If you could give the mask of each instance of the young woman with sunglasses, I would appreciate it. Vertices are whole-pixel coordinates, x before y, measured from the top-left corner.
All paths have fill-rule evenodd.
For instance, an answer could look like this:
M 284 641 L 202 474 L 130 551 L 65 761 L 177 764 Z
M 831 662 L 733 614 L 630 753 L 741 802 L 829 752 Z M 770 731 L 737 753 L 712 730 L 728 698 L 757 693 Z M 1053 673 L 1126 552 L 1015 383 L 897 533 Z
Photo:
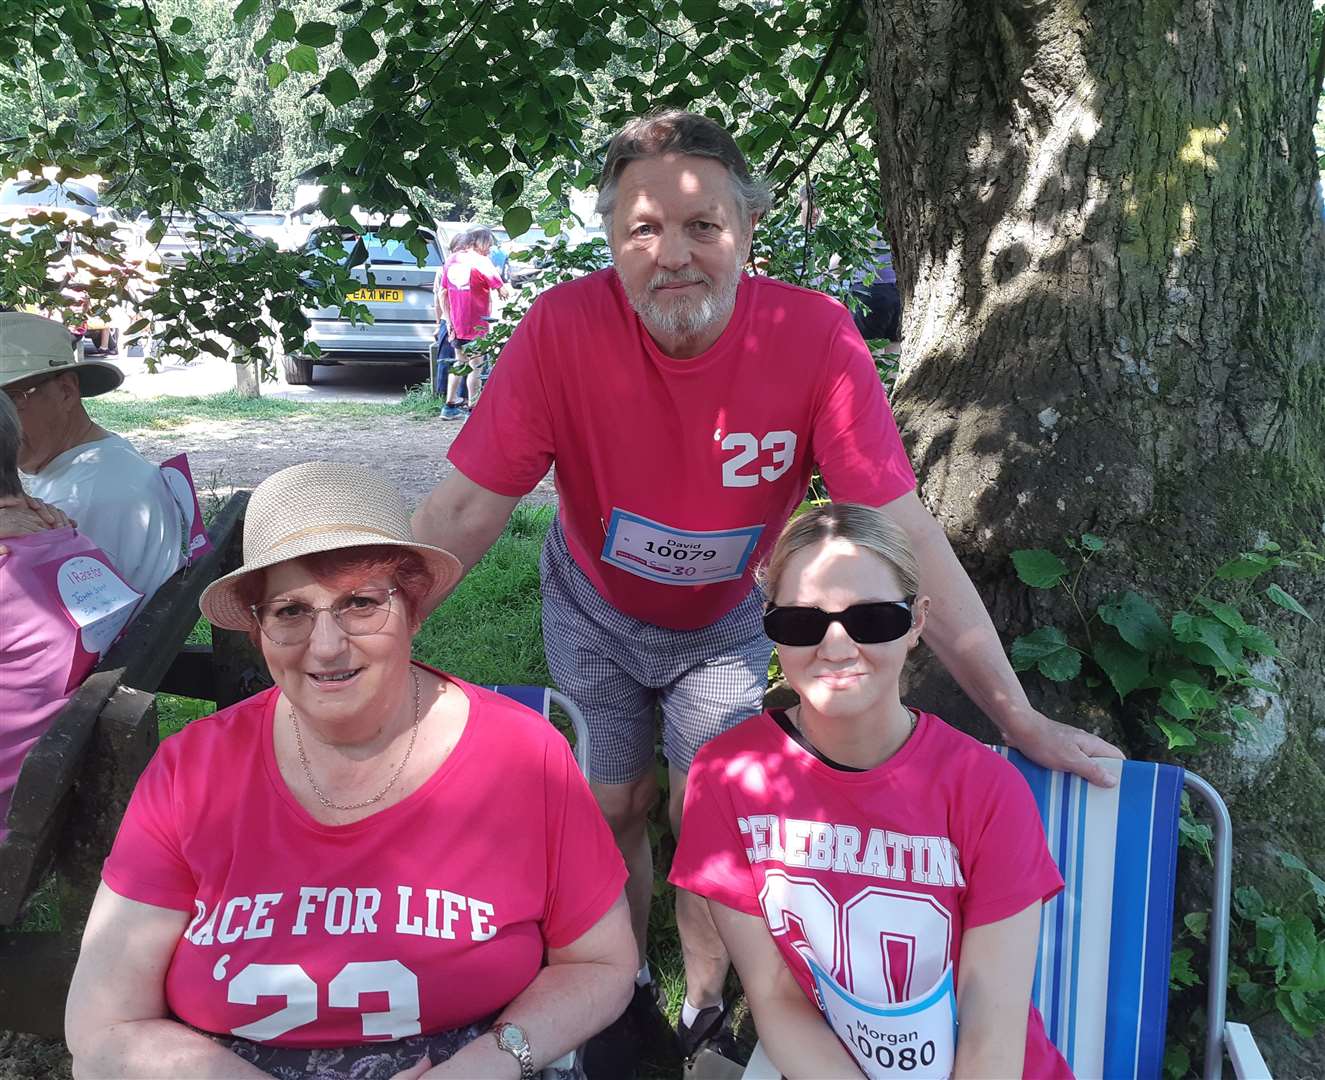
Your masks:
M 900 699 L 899 680 L 907 655 L 919 640 L 929 607 L 905 533 L 871 508 L 836 503 L 813 510 L 788 524 L 765 567 L 766 632 L 777 645 L 784 676 L 801 700 L 793 709 L 767 711 L 709 742 L 690 769 L 681 839 L 671 874 L 672 883 L 706 897 L 720 934 L 738 969 L 764 1048 L 785 1077 L 1070 1077 L 1030 1000 L 1041 904 L 1061 889 L 1030 791 L 1012 766 L 980 743 Z

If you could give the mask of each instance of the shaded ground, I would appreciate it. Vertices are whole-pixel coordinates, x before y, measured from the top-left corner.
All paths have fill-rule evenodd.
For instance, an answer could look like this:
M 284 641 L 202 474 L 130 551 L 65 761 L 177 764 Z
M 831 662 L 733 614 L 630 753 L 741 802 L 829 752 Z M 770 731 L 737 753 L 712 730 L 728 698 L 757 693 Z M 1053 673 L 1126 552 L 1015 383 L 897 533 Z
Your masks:
M 0 1032 L 0 1080 L 71 1080 L 70 1060 L 62 1040 L 51 1040 L 7 1032 Z
M 299 415 L 272 419 L 196 420 L 165 430 L 120 430 L 148 460 L 159 461 L 185 451 L 201 498 L 212 492 L 223 497 L 235 488 L 252 487 L 279 469 L 310 460 L 326 460 L 365 465 L 386 475 L 400 488 L 408 504 L 416 505 L 450 469 L 445 456 L 463 423 L 419 418 L 405 414 L 335 418 Z M 545 503 L 556 501 L 550 473 L 530 495 L 531 501 Z

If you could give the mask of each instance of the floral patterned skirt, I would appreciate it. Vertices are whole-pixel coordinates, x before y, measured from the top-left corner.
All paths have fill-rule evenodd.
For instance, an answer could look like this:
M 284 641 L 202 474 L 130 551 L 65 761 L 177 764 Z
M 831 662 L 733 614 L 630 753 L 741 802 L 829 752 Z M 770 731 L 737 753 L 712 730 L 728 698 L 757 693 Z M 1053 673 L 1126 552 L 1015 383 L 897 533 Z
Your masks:
M 327 1049 L 302 1049 L 273 1046 L 230 1036 L 210 1035 L 213 1039 L 253 1066 L 280 1080 L 389 1080 L 399 1072 L 416 1065 L 426 1053 L 434 1066 L 445 1061 L 470 1042 L 488 1032 L 492 1024 L 492 1018 L 465 1027 L 429 1035 L 420 1035 L 389 1042 L 377 1042 Z M 585 1080 L 578 1056 L 573 1069 L 545 1069 L 542 1075 L 546 1080 Z

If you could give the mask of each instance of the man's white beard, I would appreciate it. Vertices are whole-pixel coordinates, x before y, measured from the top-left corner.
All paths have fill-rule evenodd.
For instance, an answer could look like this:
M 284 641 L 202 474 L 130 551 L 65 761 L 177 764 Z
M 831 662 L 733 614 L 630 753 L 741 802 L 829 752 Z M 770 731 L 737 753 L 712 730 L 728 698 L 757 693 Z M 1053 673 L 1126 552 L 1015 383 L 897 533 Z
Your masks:
M 734 309 L 740 274 L 739 269 L 724 281 L 718 282 L 697 270 L 682 270 L 674 272 L 661 271 L 653 276 L 641 292 L 635 292 L 621 279 L 629 301 L 648 329 L 664 336 L 686 339 L 698 336 L 718 322 L 729 317 Z M 658 303 L 654 289 L 679 282 L 699 282 L 709 286 L 701 298 L 675 297 L 667 304 Z

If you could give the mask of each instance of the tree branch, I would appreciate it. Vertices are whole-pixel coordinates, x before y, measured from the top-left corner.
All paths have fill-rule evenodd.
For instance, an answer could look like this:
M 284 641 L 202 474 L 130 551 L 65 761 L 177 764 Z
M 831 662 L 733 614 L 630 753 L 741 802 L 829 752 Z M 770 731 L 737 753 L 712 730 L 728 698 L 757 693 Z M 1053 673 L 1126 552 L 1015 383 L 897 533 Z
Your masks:
M 865 95 L 866 85 L 862 82 L 854 98 L 843 106 L 836 119 L 822 133 L 802 162 L 780 185 L 774 194 L 775 201 L 786 197 L 791 187 L 801 176 L 805 174 L 822 147 L 842 129 L 848 116 L 853 112 L 856 106 Z
M 793 133 L 810 108 L 817 92 L 824 79 L 837 51 L 841 45 L 848 25 L 859 3 L 859 0 L 841 0 L 840 19 L 828 48 L 808 88 L 801 109 L 787 127 L 788 135 L 781 138 L 766 171 L 771 174 L 784 155 L 788 137 Z
M 1325 83 L 1325 18 L 1323 18 L 1321 27 L 1320 36 L 1317 45 L 1318 50 L 1313 74 L 1312 117 L 1315 117 L 1318 109 L 1322 88 Z

